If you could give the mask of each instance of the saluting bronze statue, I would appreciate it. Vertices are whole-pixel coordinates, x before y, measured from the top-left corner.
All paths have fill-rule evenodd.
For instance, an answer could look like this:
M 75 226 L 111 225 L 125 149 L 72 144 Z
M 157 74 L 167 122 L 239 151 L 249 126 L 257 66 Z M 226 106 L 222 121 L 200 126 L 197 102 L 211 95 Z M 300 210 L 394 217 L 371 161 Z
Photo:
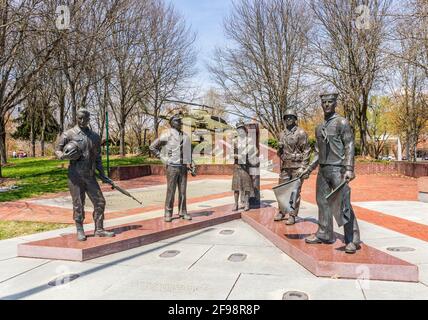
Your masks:
M 232 182 L 232 189 L 234 192 L 235 206 L 234 211 L 239 210 L 239 196 L 243 200 L 244 206 L 244 210 L 247 211 L 250 209 L 250 197 L 254 195 L 254 188 L 252 179 L 249 172 L 250 162 L 255 157 L 251 157 L 253 151 L 248 140 L 248 132 L 243 122 L 239 121 L 236 126 L 237 132 L 237 137 L 235 137 L 233 142 L 234 156 L 234 166 Z
M 339 226 L 344 226 L 345 244 L 346 242 L 345 253 L 355 253 L 359 247 L 360 241 L 360 236 L 358 224 L 351 203 L 350 196 L 351 192 L 348 183 L 355 178 L 354 169 L 354 158 L 355 154 L 354 137 L 350 124 L 347 120 L 336 113 L 337 100 L 338 94 L 323 94 L 321 98 L 325 121 L 316 127 L 316 141 L 315 156 L 313 161 L 305 173 L 304 178 L 308 178 L 308 174 L 319 165 L 319 169 L 316 187 L 316 196 L 319 213 L 318 224 L 319 226 L 317 232 L 305 239 L 306 243 L 312 244 L 323 243 L 335 243 L 333 227 L 333 218 L 334 216 Z
M 84 109 L 79 109 L 77 113 L 77 125 L 71 129 L 62 134 L 56 147 L 55 153 L 60 160 L 70 160 L 70 164 L 68 170 L 68 183 L 73 205 L 73 216 L 77 230 L 77 238 L 80 242 L 86 240 L 83 224 L 85 217 L 84 207 L 86 194 L 88 195 L 94 207 L 93 217 L 95 224 L 95 229 L 94 236 L 103 237 L 113 237 L 115 233 L 104 230 L 103 226 L 105 206 L 106 202 L 96 179 L 96 170 L 104 181 L 109 179 L 104 172 L 101 157 L 101 140 L 99 135 L 94 132 L 88 127 L 90 120 L 90 113 Z
M 304 130 L 297 126 L 298 115 L 294 109 L 290 108 L 285 113 L 283 117 L 285 128 L 281 134 L 280 133 L 278 155 L 281 160 L 281 170 L 279 180 L 279 185 L 302 176 L 309 164 L 311 149 L 308 140 L 308 136 Z M 286 225 L 293 225 L 298 214 L 300 206 L 300 196 L 302 184 L 300 183 L 295 191 L 295 199 L 294 208 L 288 212 L 283 212 L 280 210 L 273 220 L 277 221 L 286 220 Z M 289 217 L 285 217 L 287 213 Z
M 172 220 L 175 195 L 176 188 L 178 188 L 178 204 L 179 216 L 186 220 L 192 220 L 192 216 L 187 213 L 186 197 L 187 181 L 187 171 L 190 169 L 193 173 L 195 169 L 192 162 L 191 143 L 189 136 L 182 131 L 182 114 L 179 113 L 170 118 L 170 124 L 171 128 L 152 143 L 150 147 L 151 152 L 157 157 L 161 159 L 166 165 L 167 189 L 165 204 L 165 222 L 171 222 Z

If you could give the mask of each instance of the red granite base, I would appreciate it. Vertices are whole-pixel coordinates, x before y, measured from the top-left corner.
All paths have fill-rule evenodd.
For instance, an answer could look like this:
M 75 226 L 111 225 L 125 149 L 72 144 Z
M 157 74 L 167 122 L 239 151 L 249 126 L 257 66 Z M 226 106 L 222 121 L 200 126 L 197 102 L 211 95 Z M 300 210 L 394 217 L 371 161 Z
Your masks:
M 308 270 L 318 277 L 330 277 L 337 278 L 383 280 L 413 282 L 418 282 L 418 267 L 388 254 L 366 245 L 362 244 L 361 249 L 355 254 L 347 254 L 344 250 L 344 244 L 340 236 L 333 245 L 323 244 L 306 244 L 304 238 L 317 231 L 317 225 L 315 221 L 311 221 L 300 219 L 294 226 L 287 226 L 282 222 L 274 222 L 273 219 L 278 209 L 269 207 L 260 209 L 258 212 L 254 211 L 242 213 L 242 219 L 254 228 L 284 252 Z
M 69 234 L 58 237 L 26 243 L 18 245 L 18 256 L 26 257 L 79 261 L 83 261 L 137 247 L 218 224 L 241 218 L 263 235 L 284 252 L 318 277 L 330 277 L 337 278 L 383 280 L 413 282 L 418 282 L 418 267 L 388 254 L 363 244 L 356 254 L 352 255 L 344 253 L 344 245 L 340 236 L 333 245 L 322 244 L 310 245 L 305 243 L 304 238 L 317 230 L 317 225 L 315 221 L 301 219 L 293 226 L 287 226 L 281 222 L 274 222 L 273 218 L 277 209 L 272 207 L 265 207 L 244 212 L 232 212 L 233 205 L 227 205 L 199 211 L 191 212 L 193 221 L 185 221 L 177 218 L 171 223 L 165 223 L 162 218 L 156 218 L 123 225 L 107 229 L 116 231 L 116 238 L 95 238 L 90 236 L 86 242 L 77 242 L 75 234 Z
M 76 241 L 76 234 L 69 234 L 58 237 L 26 243 L 18 245 L 18 256 L 25 257 L 66 260 L 79 261 L 83 261 L 145 245 L 176 236 L 240 218 L 241 213 L 232 211 L 233 205 L 227 205 L 189 213 L 194 217 L 192 221 L 186 221 L 182 219 L 175 219 L 170 223 L 163 222 L 163 217 L 140 221 L 107 229 L 111 231 L 115 231 L 116 236 L 112 238 L 96 238 L 87 233 L 88 237 L 87 241 L 82 242 Z

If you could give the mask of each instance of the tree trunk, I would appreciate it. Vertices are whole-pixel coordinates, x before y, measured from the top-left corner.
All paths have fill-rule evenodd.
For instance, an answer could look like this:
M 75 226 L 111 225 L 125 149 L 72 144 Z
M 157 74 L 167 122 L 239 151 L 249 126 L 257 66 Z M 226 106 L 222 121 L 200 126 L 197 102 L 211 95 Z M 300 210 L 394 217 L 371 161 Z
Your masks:
M 30 131 L 30 137 L 31 149 L 31 153 L 32 157 L 35 157 L 36 155 L 35 148 L 36 142 L 34 130 L 34 119 L 32 119 Z
M 62 95 L 60 98 L 59 104 L 60 114 L 60 129 L 61 133 L 65 131 L 65 99 L 65 95 Z
M 0 156 L 1 164 L 3 165 L 7 163 L 7 159 L 6 140 L 5 121 L 4 117 L 2 116 L 0 116 Z
M 119 127 L 120 131 L 120 154 L 123 158 L 126 154 L 125 145 L 125 125 L 126 121 L 124 116 L 121 117 L 121 122 Z

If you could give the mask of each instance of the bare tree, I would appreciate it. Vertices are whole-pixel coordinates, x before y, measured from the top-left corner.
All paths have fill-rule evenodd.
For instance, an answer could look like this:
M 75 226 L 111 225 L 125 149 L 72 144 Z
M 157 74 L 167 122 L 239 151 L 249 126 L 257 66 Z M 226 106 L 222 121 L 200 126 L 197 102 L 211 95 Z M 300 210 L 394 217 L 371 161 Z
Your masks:
M 212 108 L 207 109 L 210 115 L 217 116 L 221 117 L 222 119 L 227 120 L 227 115 L 226 108 L 225 99 L 216 89 L 212 88 L 211 88 L 207 90 L 202 99 L 204 105 L 211 107 Z
M 367 139 L 367 114 L 371 92 L 380 78 L 380 73 L 387 55 L 383 54 L 388 32 L 387 25 L 389 11 L 391 0 L 352 0 L 348 1 L 336 0 L 312 0 L 310 6 L 316 18 L 318 30 L 311 47 L 316 60 L 312 69 L 314 74 L 331 85 L 341 94 L 345 115 L 350 121 L 352 125 L 358 129 L 362 154 L 366 156 L 368 152 Z
M 124 2 L 117 0 L 96 1 L 94 0 L 69 0 L 64 3 L 70 8 L 70 18 L 71 24 L 70 29 L 65 32 L 64 40 L 61 45 L 61 51 L 58 57 L 61 68 L 60 73 L 60 78 L 66 80 L 67 86 L 68 99 L 70 104 L 71 114 L 70 125 L 76 124 L 76 115 L 77 109 L 87 107 L 90 91 L 95 82 L 99 80 L 94 69 L 98 55 L 102 55 L 105 48 L 107 31 L 114 22 L 115 14 L 123 4 Z
M 391 114 L 392 104 L 389 97 L 372 97 L 371 102 L 368 109 L 368 116 L 367 133 L 369 138 L 368 141 L 368 152 L 374 159 L 378 159 L 382 153 L 387 142 L 390 136 L 393 132 L 391 129 Z
M 138 105 L 129 116 L 129 119 L 127 123 L 128 130 L 131 134 L 132 138 L 131 140 L 136 142 L 132 146 L 136 146 L 138 149 L 138 153 L 141 154 L 144 150 L 145 143 L 147 143 L 144 138 L 146 136 L 147 139 L 147 132 L 149 127 L 152 123 L 151 117 L 145 113 L 145 109 Z
M 153 117 L 155 137 L 158 136 L 159 125 L 162 119 L 161 116 L 165 108 L 165 100 L 178 96 L 186 86 L 186 82 L 194 73 L 194 68 L 196 56 L 193 46 L 195 40 L 195 36 L 187 25 L 183 17 L 177 13 L 172 4 L 167 4 L 162 0 L 151 3 L 148 19 L 148 32 L 143 35 L 144 49 L 146 58 L 145 63 L 148 68 L 148 77 L 147 81 L 150 86 L 148 111 Z
M 422 46 L 418 37 L 419 29 L 414 27 L 410 17 L 401 21 L 398 26 L 397 31 L 401 38 L 399 50 L 395 55 L 395 62 L 399 84 L 399 89 L 394 92 L 397 104 L 396 117 L 396 124 L 399 130 L 404 133 L 404 138 L 406 142 L 407 158 L 412 161 L 416 161 L 416 150 L 422 133 L 428 122 L 428 75 L 424 66 L 424 62 L 426 58 L 426 52 L 424 46 Z
M 417 59 L 409 60 L 408 55 L 402 53 L 404 52 L 391 50 L 388 52 L 396 59 L 398 58 L 423 69 L 428 77 L 428 2 L 425 0 L 407 0 L 401 4 L 403 8 L 400 13 L 396 14 L 399 26 L 396 30 L 394 37 L 394 41 L 404 41 L 402 40 L 412 41 L 413 45 L 419 48 L 422 53 Z
M 54 15 L 44 3 L 44 1 L 26 0 L 18 1 L 1 0 L 0 3 L 0 154 L 2 164 L 6 163 L 7 159 L 6 146 L 6 136 L 5 127 L 8 114 L 18 105 L 22 102 L 31 91 L 25 89 L 45 65 L 52 57 L 53 52 L 59 47 L 60 36 L 56 36 L 52 37 L 51 41 L 43 41 L 43 33 L 55 31 L 54 24 Z M 32 46 L 37 43 L 36 50 L 32 50 Z
M 311 27 L 311 19 L 308 13 L 308 9 L 304 2 L 288 0 L 242 0 L 234 4 L 232 13 L 225 22 L 224 28 L 227 36 L 233 41 L 230 48 L 216 50 L 214 60 L 210 68 L 216 82 L 223 89 L 227 103 L 233 105 L 243 116 L 251 114 L 257 117 L 260 121 L 273 135 L 278 136 L 283 127 L 282 117 L 286 109 L 305 99 L 305 92 L 308 88 L 309 82 L 303 72 L 308 63 L 308 40 Z
M 123 157 L 126 153 L 125 146 L 126 123 L 129 115 L 146 94 L 150 85 L 146 80 L 147 76 L 146 51 L 145 44 L 142 38 L 149 30 L 147 26 L 147 18 L 149 14 L 148 6 L 149 2 L 134 0 L 127 2 L 127 5 L 119 12 L 116 20 L 112 27 L 108 40 L 108 52 L 111 59 L 112 67 L 112 73 L 108 96 L 110 106 L 116 121 L 119 127 L 120 139 L 120 153 Z

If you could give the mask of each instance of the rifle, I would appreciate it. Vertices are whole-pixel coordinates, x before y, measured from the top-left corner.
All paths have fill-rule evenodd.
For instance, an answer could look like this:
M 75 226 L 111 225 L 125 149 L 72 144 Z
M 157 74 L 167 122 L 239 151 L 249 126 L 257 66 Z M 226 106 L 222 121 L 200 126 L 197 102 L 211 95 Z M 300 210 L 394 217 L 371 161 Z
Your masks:
M 196 165 L 194 161 L 192 159 L 192 163 L 191 167 L 188 167 L 187 169 L 191 174 L 194 178 L 197 175 L 196 170 Z
M 123 189 L 115 184 L 114 181 L 107 177 L 103 176 L 97 175 L 98 179 L 99 177 L 101 181 L 108 184 L 113 188 L 111 189 L 115 189 L 125 195 L 131 198 L 140 204 L 142 205 L 144 204 L 129 193 L 129 192 L 124 189 Z
M 348 180 L 344 180 L 344 181 L 340 183 L 338 187 L 332 191 L 331 192 L 331 193 L 326 196 L 325 199 L 328 200 L 341 189 L 347 184 L 350 182 Z

